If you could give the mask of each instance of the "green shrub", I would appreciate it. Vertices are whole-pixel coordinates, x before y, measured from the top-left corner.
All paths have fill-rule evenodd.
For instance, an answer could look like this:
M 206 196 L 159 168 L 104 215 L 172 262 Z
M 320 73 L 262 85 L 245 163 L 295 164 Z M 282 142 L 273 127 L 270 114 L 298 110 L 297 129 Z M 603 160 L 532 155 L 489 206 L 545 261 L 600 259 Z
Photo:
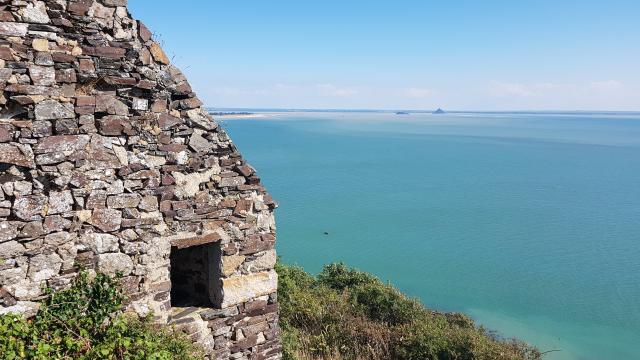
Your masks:
M 55 359 L 130 359 L 134 360 L 153 359 L 157 360 L 184 359 L 201 359 L 199 351 L 188 339 L 165 328 L 153 325 L 150 318 L 141 319 L 121 313 L 124 297 L 120 290 L 118 277 L 114 278 L 98 273 L 94 279 L 89 279 L 88 273 L 81 273 L 69 289 L 57 292 L 47 291 L 48 296 L 33 319 L 27 320 L 15 315 L 0 315 L 0 353 L 3 359 L 32 359 L 36 360 Z
M 479 327 L 466 315 L 454 313 L 443 314 L 425 308 L 419 301 L 407 297 L 390 285 L 385 284 L 372 275 L 338 264 L 327 265 L 318 276 L 314 277 L 298 267 L 278 264 L 280 316 L 285 360 L 304 359 L 390 359 L 413 360 L 436 359 L 510 359 L 527 360 L 540 359 L 542 354 L 538 350 L 520 341 L 499 339 Z

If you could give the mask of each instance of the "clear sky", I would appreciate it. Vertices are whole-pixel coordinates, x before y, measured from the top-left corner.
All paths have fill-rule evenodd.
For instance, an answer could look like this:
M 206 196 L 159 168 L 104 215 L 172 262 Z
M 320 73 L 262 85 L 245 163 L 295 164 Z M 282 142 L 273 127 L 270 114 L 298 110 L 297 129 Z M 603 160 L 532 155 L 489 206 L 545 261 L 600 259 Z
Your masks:
M 180 67 L 207 106 L 220 107 L 416 109 L 485 110 L 640 110 L 640 0 L 634 0 L 374 0 L 179 0 L 129 0 L 130 11 L 154 32 L 176 65 Z

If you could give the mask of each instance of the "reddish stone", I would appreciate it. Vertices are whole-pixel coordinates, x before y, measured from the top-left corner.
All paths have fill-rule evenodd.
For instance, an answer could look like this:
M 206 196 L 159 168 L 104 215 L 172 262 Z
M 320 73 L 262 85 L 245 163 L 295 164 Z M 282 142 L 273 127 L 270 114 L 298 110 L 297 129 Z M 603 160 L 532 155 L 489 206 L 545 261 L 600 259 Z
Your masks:
M 137 84 L 137 80 L 135 78 L 127 77 L 121 77 L 109 76 L 104 79 L 107 84 L 114 85 L 121 85 L 132 86 Z
M 161 145 L 157 148 L 161 151 L 169 152 L 174 153 L 175 153 L 187 150 L 187 146 L 182 144 L 168 144 L 164 145 Z
M 180 249 L 211 243 L 221 240 L 220 234 L 215 233 L 209 233 L 211 234 L 202 235 L 188 238 L 184 239 L 180 239 L 171 241 L 171 245 Z
M 96 98 L 93 96 L 78 96 L 76 99 L 76 106 L 95 106 L 96 102 Z
M 168 174 L 163 174 L 162 177 L 161 182 L 163 186 L 173 185 L 175 182 L 175 181 L 174 177 Z
M 19 84 L 14 84 L 6 87 L 5 91 L 13 93 L 23 94 L 30 95 L 41 95 L 53 97 L 58 97 L 62 94 L 59 89 L 54 89 L 50 87 L 46 86 L 29 85 Z
M 139 88 L 149 90 L 154 88 L 157 84 L 157 83 L 152 81 L 146 80 L 142 80 L 137 83 L 139 84 L 135 85 Z
M 8 142 L 12 140 L 13 136 L 12 132 L 6 127 L 2 126 L 4 127 L 0 127 L 0 143 L 3 143 Z
M 51 54 L 54 62 L 65 63 L 72 63 L 76 61 L 76 57 L 70 54 L 63 53 L 59 52 L 55 52 Z
M 104 46 L 100 47 L 94 47 L 82 46 L 83 54 L 88 55 L 100 57 L 110 59 L 120 59 L 125 56 L 126 50 L 122 48 Z
M 93 61 L 89 59 L 80 59 L 79 62 L 79 66 L 78 68 L 80 72 L 91 73 L 95 72 L 95 66 Z
M 122 222 L 122 212 L 118 210 L 108 209 L 97 209 L 93 211 L 91 219 L 91 224 L 101 230 L 105 232 L 111 232 L 119 230 Z
M 11 22 L 15 21 L 15 19 L 12 13 L 8 11 L 0 11 L 0 21 L 7 22 Z
M 69 4 L 67 10 L 71 13 L 75 15 L 81 16 L 85 16 L 87 14 L 92 2 L 91 0 L 84 0 L 80 1 L 74 2 L 69 2 Z
M 13 61 L 14 59 L 10 48 L 8 47 L 0 47 L 0 59 L 4 60 Z
M 139 30 L 139 35 L 143 42 L 146 42 L 152 39 L 152 34 L 150 30 L 141 22 L 139 21 L 138 23 L 139 27 L 138 32 Z
M 126 130 L 130 130 L 131 126 L 125 117 L 115 116 L 109 115 L 97 120 L 97 127 L 100 134 L 107 136 L 118 136 L 123 134 Z
M 33 153 L 29 147 L 25 145 L 22 145 L 11 143 L 7 144 L 0 144 L 0 163 L 17 165 L 22 167 L 35 168 L 35 165 Z
M 178 125 L 183 123 L 183 119 L 177 118 L 168 114 L 165 113 L 160 115 L 158 122 L 159 126 L 162 130 L 169 130 L 174 127 Z
M 246 177 L 247 177 L 251 176 L 254 172 L 254 169 L 247 165 L 243 165 L 241 166 L 237 166 L 235 169 L 237 172 Z
M 57 70 L 55 73 L 56 81 L 60 83 L 75 83 L 77 82 L 76 73 L 74 69 L 64 69 L 62 70 Z

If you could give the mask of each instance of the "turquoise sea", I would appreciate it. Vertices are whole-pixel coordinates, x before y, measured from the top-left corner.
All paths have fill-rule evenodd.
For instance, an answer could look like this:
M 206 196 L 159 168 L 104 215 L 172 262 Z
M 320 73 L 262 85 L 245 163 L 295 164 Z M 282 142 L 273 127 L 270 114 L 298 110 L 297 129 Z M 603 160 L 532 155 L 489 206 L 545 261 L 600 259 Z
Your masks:
M 461 113 L 442 115 L 421 114 L 401 115 L 379 112 L 290 112 L 251 119 L 219 119 L 277 200 L 278 252 L 286 263 L 296 263 L 315 273 L 327 262 L 342 261 L 390 281 L 406 293 L 420 298 L 427 306 L 446 311 L 461 311 L 470 315 L 480 323 L 506 337 L 519 337 L 549 352 L 545 359 L 640 359 L 640 114 L 608 113 Z

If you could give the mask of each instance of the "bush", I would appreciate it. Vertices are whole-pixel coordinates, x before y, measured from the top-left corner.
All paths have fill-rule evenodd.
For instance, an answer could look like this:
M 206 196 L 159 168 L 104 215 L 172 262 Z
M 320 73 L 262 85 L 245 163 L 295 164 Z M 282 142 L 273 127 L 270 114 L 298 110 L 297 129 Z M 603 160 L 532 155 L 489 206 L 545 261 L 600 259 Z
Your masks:
M 472 319 L 462 314 L 444 314 L 427 309 L 417 300 L 408 298 L 396 289 L 371 275 L 340 264 L 327 265 L 318 276 L 314 277 L 298 267 L 278 264 L 280 315 L 285 360 L 304 359 L 401 359 L 408 360 L 441 359 L 517 359 L 527 360 L 541 359 L 541 353 L 536 349 L 518 340 L 506 340 L 495 337 L 482 328 L 476 326 Z
M 69 289 L 57 292 L 47 291 L 48 296 L 33 319 L 27 320 L 15 315 L 0 315 L 0 353 L 3 359 L 11 360 L 16 359 L 141 359 L 167 360 L 172 359 L 201 359 L 200 352 L 187 338 L 174 333 L 168 329 L 153 325 L 149 318 L 141 319 L 121 313 L 124 298 L 119 286 L 119 279 L 100 274 L 90 281 L 88 274 L 83 272 L 76 279 Z

